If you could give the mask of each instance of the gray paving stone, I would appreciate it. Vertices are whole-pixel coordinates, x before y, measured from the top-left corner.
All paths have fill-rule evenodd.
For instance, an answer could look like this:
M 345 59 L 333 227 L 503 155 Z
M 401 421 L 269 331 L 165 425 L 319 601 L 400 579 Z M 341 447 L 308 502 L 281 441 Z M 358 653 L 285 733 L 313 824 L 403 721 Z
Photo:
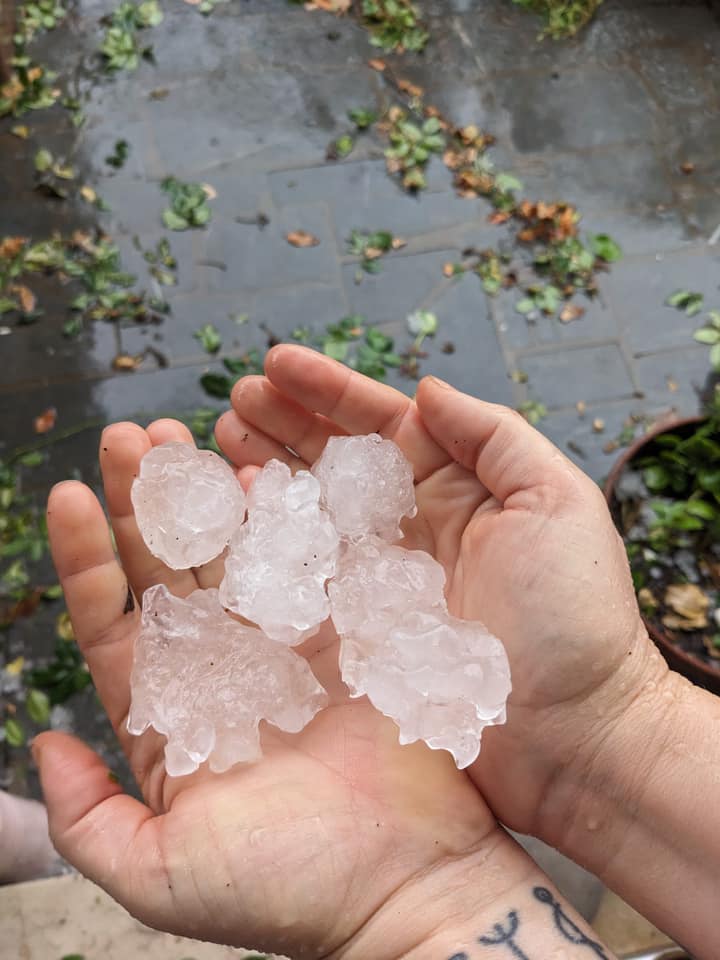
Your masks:
M 621 69 L 588 68 L 581 71 L 572 71 L 544 78 L 528 73 L 496 78 L 494 84 L 498 100 L 510 114 L 512 144 L 519 153 L 572 150 L 625 142 L 647 140 L 654 134 L 649 103 L 640 81 L 628 71 Z
M 717 145 L 713 136 L 707 135 L 718 115 L 718 107 L 709 107 L 704 110 L 695 108 L 681 111 L 674 115 L 669 125 L 670 135 L 664 145 L 664 153 L 672 175 L 674 184 L 691 192 L 698 189 L 717 188 L 720 184 L 717 166 Z M 681 165 L 688 162 L 695 166 L 691 175 L 684 175 L 681 170 Z
M 314 167 L 304 170 L 289 170 L 271 175 L 270 182 L 276 204 L 281 207 L 300 198 L 307 200 L 325 200 L 331 209 L 336 233 L 339 241 L 343 246 L 352 229 L 369 230 L 387 229 L 400 236 L 422 235 L 450 227 L 473 224 L 486 216 L 485 208 L 458 197 L 451 188 L 451 177 L 440 162 L 433 168 L 440 183 L 444 183 L 442 192 L 424 191 L 418 195 L 409 194 L 387 175 L 384 160 L 358 162 L 347 162 L 330 166 Z
M 643 406 L 641 399 L 630 403 L 626 401 L 611 403 L 595 403 L 589 405 L 581 417 L 575 408 L 552 412 L 538 424 L 538 429 L 551 440 L 590 477 L 599 483 L 607 476 L 621 451 L 606 452 L 605 446 L 619 435 L 630 412 L 642 414 Z M 599 432 L 593 428 L 593 423 L 599 420 L 603 422 L 605 428 Z
M 689 415 L 698 412 L 701 406 L 701 395 L 709 388 L 712 377 L 708 356 L 708 350 L 698 345 L 692 345 L 682 349 L 669 351 L 638 358 L 634 364 L 639 385 L 644 394 L 647 405 L 674 408 L 680 413 Z
M 713 190 L 694 191 L 681 196 L 679 209 L 687 226 L 688 235 L 698 243 L 707 243 L 712 237 L 717 239 L 717 230 L 720 225 L 720 188 Z M 715 250 L 719 241 L 715 239 Z
M 524 196 L 550 202 L 562 200 L 578 205 L 582 211 L 587 211 L 584 219 L 590 229 L 593 214 L 596 210 L 621 209 L 625 208 L 652 216 L 658 205 L 669 206 L 673 201 L 670 178 L 666 162 L 649 143 L 637 145 L 611 146 L 589 152 L 573 153 L 554 151 L 547 155 L 535 154 L 520 155 L 513 168 L 525 185 Z M 625 181 L 625 189 L 618 195 L 617 182 L 619 168 Z
M 529 321 L 515 309 L 515 305 L 523 297 L 522 292 L 516 290 L 501 294 L 495 301 L 495 314 L 501 339 L 511 349 L 516 350 L 553 343 L 559 344 L 573 344 L 584 341 L 612 340 L 617 338 L 619 333 L 617 319 L 602 295 L 592 300 L 582 296 L 576 296 L 572 302 L 585 309 L 584 316 L 565 324 L 556 317 L 535 316 Z
M 698 67 L 698 58 L 696 48 L 688 46 L 676 49 L 670 48 L 650 48 L 634 59 L 633 63 L 649 94 L 659 107 L 664 110 L 685 110 L 692 108 L 693 113 L 703 108 L 710 108 L 714 103 L 716 92 L 712 89 L 711 72 Z
M 438 317 L 438 332 L 434 338 L 425 340 L 424 348 L 429 356 L 422 361 L 422 373 L 435 375 L 453 384 L 457 389 L 489 401 L 513 405 L 515 400 L 513 386 L 507 372 L 505 358 L 495 332 L 487 298 L 475 277 L 467 277 L 450 284 L 429 301 L 428 307 Z
M 681 311 L 666 305 L 665 300 L 679 288 L 703 293 L 708 309 L 720 305 L 720 294 L 717 265 L 718 254 L 678 254 L 667 255 L 658 260 L 626 260 L 615 265 L 605 284 L 606 295 L 618 318 L 623 339 L 635 354 L 654 352 L 664 348 L 687 345 L 691 341 L 692 333 L 701 323 L 701 317 L 689 318 Z
M 633 383 L 619 347 L 615 343 L 597 346 L 581 346 L 574 349 L 557 350 L 527 354 L 520 353 L 517 358 L 518 367 L 528 374 L 528 392 L 530 397 L 543 403 L 549 408 L 563 406 L 581 401 L 588 403 L 612 399 L 631 398 L 634 391 Z
M 302 282 L 324 282 L 332 285 L 339 280 L 339 268 L 338 257 L 326 206 L 321 203 L 307 203 L 284 207 L 263 231 L 255 227 L 219 219 L 211 223 L 208 229 L 206 275 L 204 281 L 212 292 L 245 293 L 265 288 L 280 287 Z M 286 241 L 286 233 L 301 229 L 315 235 L 320 241 L 319 245 L 311 248 L 295 248 Z
M 379 274 L 362 274 L 360 282 L 356 282 L 360 265 L 353 262 L 342 267 L 343 282 L 351 312 L 365 315 L 372 324 L 403 319 L 411 312 L 421 306 L 432 291 L 443 283 L 442 265 L 453 258 L 454 251 L 441 251 L 430 253 L 404 256 L 398 253 L 390 254 L 383 258 Z

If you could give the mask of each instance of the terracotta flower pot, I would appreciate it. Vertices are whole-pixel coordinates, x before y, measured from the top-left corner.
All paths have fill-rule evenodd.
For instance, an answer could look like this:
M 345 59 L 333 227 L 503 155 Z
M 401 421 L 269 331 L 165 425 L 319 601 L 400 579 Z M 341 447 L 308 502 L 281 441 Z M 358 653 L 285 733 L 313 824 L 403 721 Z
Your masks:
M 681 648 L 679 644 L 672 641 L 660 626 L 643 617 L 648 632 L 670 667 L 683 675 L 693 682 L 720 696 L 720 670 L 714 668 Z M 659 422 L 623 452 L 613 467 L 607 479 L 604 489 L 604 493 L 613 518 L 617 522 L 619 504 L 615 492 L 620 477 L 630 464 L 659 435 L 702 423 L 706 419 L 703 415 L 681 419 L 671 419 Z

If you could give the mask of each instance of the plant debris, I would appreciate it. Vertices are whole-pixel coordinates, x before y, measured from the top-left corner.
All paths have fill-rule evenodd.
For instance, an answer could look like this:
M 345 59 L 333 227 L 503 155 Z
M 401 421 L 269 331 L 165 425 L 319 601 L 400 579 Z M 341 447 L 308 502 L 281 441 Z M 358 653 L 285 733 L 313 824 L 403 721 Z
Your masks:
M 139 4 L 128 0 L 119 5 L 113 12 L 101 20 L 107 29 L 101 46 L 101 52 L 104 59 L 105 67 L 109 72 L 124 70 L 133 71 L 137 68 L 141 59 L 153 59 L 153 45 L 142 45 L 141 35 L 148 28 L 158 25 L 163 19 L 163 13 L 157 0 L 145 0 Z
M 209 185 L 191 182 L 183 182 L 172 176 L 164 179 L 161 183 L 161 188 L 168 196 L 170 200 L 170 206 L 163 211 L 162 218 L 164 224 L 169 230 L 178 231 L 205 226 L 211 220 L 212 212 L 207 201 L 215 196 L 214 191 Z
M 710 346 L 709 360 L 712 366 L 715 371 L 720 372 L 720 310 L 712 310 L 708 313 L 705 325 L 694 332 L 693 336 L 696 341 Z
M 554 39 L 566 38 L 574 35 L 590 21 L 603 0 L 512 0 L 517 4 L 532 12 L 536 13 L 542 16 L 545 22 L 545 26 L 541 36 L 548 36 Z
M 390 231 L 384 230 L 365 232 L 357 230 L 352 230 L 347 242 L 348 253 L 361 258 L 361 265 L 363 270 L 368 273 L 377 273 L 380 268 L 379 260 L 389 252 L 400 249 L 406 245 L 406 241 L 393 235 Z
M 297 229 L 286 234 L 286 239 L 289 244 L 298 248 L 306 248 L 318 246 L 321 242 L 316 236 L 302 229 Z
M 682 311 L 689 317 L 695 316 L 702 311 L 704 302 L 703 294 L 686 290 L 678 290 L 669 296 L 666 301 L 666 305 L 677 308 Z
M 398 106 L 393 106 L 387 113 L 379 125 L 379 129 L 387 135 L 391 145 L 385 150 L 387 170 L 392 175 L 399 173 L 403 188 L 414 191 L 425 189 L 427 185 L 425 171 L 432 155 L 441 153 L 445 147 L 446 141 L 441 121 L 434 115 L 420 122 L 413 121 L 407 111 Z
M 115 142 L 114 148 L 112 153 L 105 157 L 105 163 L 116 170 L 121 169 L 125 164 L 128 158 L 130 151 L 129 143 L 124 139 L 120 139 Z

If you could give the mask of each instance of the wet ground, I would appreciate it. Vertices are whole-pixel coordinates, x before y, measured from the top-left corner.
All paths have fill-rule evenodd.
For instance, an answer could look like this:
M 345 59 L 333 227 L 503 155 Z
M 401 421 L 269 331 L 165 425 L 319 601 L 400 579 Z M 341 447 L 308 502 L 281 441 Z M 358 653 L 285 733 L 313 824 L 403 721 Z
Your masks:
M 577 203 L 588 232 L 612 234 L 626 254 L 600 281 L 600 294 L 579 321 L 527 320 L 515 310 L 516 291 L 488 298 L 475 275 L 447 279 L 441 269 L 468 248 L 497 244 L 498 228 L 488 225 L 488 204 L 458 198 L 440 160 L 430 165 L 428 190 L 417 197 L 403 193 L 385 172 L 382 142 L 371 133 L 360 138 L 350 158 L 333 164 L 324 159 L 328 143 L 348 130 L 348 108 L 385 107 L 389 100 L 387 83 L 366 61 L 376 54 L 360 24 L 275 0 L 229 0 L 206 18 L 181 0 L 167 0 L 164 23 L 148 32 L 156 57 L 133 73 L 105 76 L 98 67 L 99 17 L 113 9 L 112 0 L 86 0 L 72 7 L 68 23 L 35 42 L 34 57 L 55 67 L 81 101 L 87 123 L 76 131 L 61 106 L 28 115 L 29 140 L 11 135 L 12 120 L 0 120 L 0 234 L 41 237 L 99 223 L 121 247 L 125 265 L 152 292 L 153 282 L 132 238 L 148 249 L 167 233 L 159 219 L 166 202 L 158 183 L 167 175 L 210 183 L 217 194 L 207 229 L 168 234 L 179 266 L 177 287 L 155 289 L 170 301 L 171 312 L 162 324 L 119 328 L 98 321 L 73 341 L 61 335 L 70 293 L 47 281 L 36 284 L 45 312 L 34 324 L 7 327 L 0 338 L 0 456 L 34 440 L 33 418 L 50 406 L 58 413 L 45 460 L 24 481 L 43 495 L 52 481 L 74 475 L 97 485 L 96 446 L 102 423 L 123 418 L 144 420 L 222 404 L 207 397 L 198 380 L 208 370 L 222 370 L 222 359 L 287 337 L 300 326 L 319 333 L 348 313 L 361 313 L 407 348 L 406 315 L 416 309 L 431 309 L 439 320 L 421 367 L 478 396 L 516 406 L 533 399 L 549 410 L 538 426 L 597 480 L 607 473 L 616 454 L 607 451 L 631 414 L 654 416 L 668 408 L 695 413 L 710 370 L 706 348 L 693 342 L 694 319 L 663 303 L 678 288 L 704 293 L 707 308 L 720 308 L 719 243 L 709 243 L 720 224 L 720 8 L 709 2 L 606 0 L 596 20 L 578 39 L 537 43 L 538 22 L 503 0 L 423 0 L 431 37 L 423 56 L 385 57 L 398 73 L 425 87 L 428 99 L 458 123 L 477 123 L 497 136 L 491 157 L 522 179 L 528 198 Z M 49 200 L 33 190 L 33 156 L 40 145 L 68 158 L 112 209 L 102 214 L 82 202 Z M 388 229 L 408 240 L 407 246 L 384 259 L 379 273 L 356 280 L 358 262 L 347 254 L 346 239 L 352 229 Z M 48 653 L 54 642 L 52 609 L 1 634 L 5 658 Z M 78 725 L 99 744 L 109 743 L 89 693 L 76 720 L 56 714 L 54 722 Z M 192 333 L 208 321 L 218 327 L 224 347 L 211 361 Z M 321 242 L 310 250 L 290 247 L 284 236 L 296 228 L 312 232 Z M 119 138 L 130 145 L 129 162 L 116 172 L 104 161 Z M 136 355 L 153 347 L 136 372 L 114 370 L 117 353 Z M 8 777 L 20 791 L 35 789 L 22 762 Z M 410 393 L 415 382 L 392 370 L 389 380 Z M 260 213 L 270 220 L 263 229 L 251 221 Z

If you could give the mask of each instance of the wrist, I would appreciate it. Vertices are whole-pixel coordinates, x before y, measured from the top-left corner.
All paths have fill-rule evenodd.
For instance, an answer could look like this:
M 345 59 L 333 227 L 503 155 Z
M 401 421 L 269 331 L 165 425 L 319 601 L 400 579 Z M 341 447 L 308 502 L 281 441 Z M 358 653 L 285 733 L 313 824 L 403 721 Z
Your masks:
M 562 955 L 570 960 L 586 956 L 588 944 L 600 948 L 593 933 L 562 899 L 527 853 L 499 826 L 478 847 L 457 858 L 447 859 L 403 885 L 365 924 L 352 940 L 332 955 L 331 960 L 363 960 L 370 956 L 384 960 L 478 960 L 486 955 L 489 960 L 514 948 L 513 955 L 528 956 L 536 954 L 514 951 L 544 951 L 543 955 Z M 612 960 L 610 952 L 602 952 L 601 956 Z

